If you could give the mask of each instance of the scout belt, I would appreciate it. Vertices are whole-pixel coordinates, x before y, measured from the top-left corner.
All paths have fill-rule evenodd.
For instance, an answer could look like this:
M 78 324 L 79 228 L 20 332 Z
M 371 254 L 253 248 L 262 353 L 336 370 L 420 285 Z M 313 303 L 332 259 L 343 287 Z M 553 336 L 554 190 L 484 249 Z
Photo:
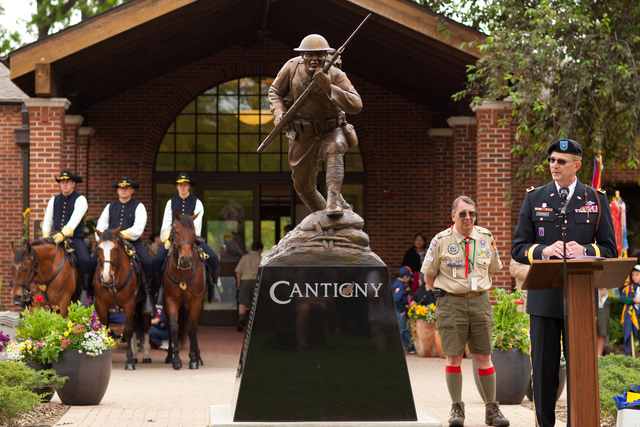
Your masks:
M 483 294 L 487 291 L 475 291 L 464 293 L 453 293 L 447 292 L 437 287 L 434 291 L 435 296 L 437 297 L 448 296 L 452 296 L 461 297 L 472 298 Z

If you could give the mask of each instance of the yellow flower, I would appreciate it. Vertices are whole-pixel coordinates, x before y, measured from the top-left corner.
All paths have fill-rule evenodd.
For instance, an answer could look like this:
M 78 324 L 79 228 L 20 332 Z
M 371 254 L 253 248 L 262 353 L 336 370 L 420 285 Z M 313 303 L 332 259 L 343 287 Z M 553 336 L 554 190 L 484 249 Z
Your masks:
M 68 328 L 72 328 L 73 326 L 73 324 L 70 320 L 67 325 L 68 325 Z
M 68 331 L 65 331 L 64 334 L 65 337 L 68 337 L 69 334 Z
M 31 345 L 31 341 L 30 340 L 26 340 L 25 343 L 27 345 Z
M 24 351 L 25 347 L 24 343 L 21 343 L 19 347 L 19 349 L 20 351 Z
M 28 350 L 31 350 L 32 348 L 31 344 L 30 346 L 29 344 L 27 347 Z

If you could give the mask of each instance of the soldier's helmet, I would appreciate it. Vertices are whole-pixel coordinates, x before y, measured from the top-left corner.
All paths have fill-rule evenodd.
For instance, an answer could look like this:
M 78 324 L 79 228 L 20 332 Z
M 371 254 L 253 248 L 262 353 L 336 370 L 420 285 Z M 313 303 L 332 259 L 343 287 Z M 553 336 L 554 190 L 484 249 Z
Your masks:
M 294 49 L 294 51 L 306 52 L 323 51 L 327 51 L 332 50 L 329 45 L 327 41 L 323 36 L 316 34 L 311 34 L 302 39 L 299 47 Z

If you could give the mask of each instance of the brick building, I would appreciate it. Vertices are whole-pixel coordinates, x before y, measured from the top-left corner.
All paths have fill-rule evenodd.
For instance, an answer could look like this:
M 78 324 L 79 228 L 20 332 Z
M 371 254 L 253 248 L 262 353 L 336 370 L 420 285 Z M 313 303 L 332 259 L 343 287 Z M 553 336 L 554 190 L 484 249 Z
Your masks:
M 253 240 L 262 240 L 267 248 L 278 241 L 287 222 L 299 223 L 306 213 L 292 188 L 284 139 L 259 156 L 254 150 L 273 126 L 264 97 L 269 84 L 304 36 L 311 33 L 322 33 L 333 47 L 338 47 L 369 12 L 373 15 L 345 50 L 343 68 L 362 97 L 365 110 L 348 120 L 354 124 L 361 144 L 346 156 L 345 196 L 365 221 L 372 248 L 394 272 L 418 230 L 430 237 L 450 225 L 449 209 L 455 196 L 465 193 L 476 200 L 480 214 L 478 223 L 494 232 L 503 261 L 508 262 L 512 230 L 523 194 L 511 184 L 519 165 L 510 158 L 512 128 L 499 125 L 499 119 L 509 114 L 509 102 L 493 102 L 471 109 L 467 103 L 456 103 L 450 99 L 464 84 L 467 64 L 474 63 L 480 53 L 460 45 L 481 36 L 475 31 L 450 21 L 448 38 L 435 30 L 438 16 L 407 0 L 277 1 L 237 0 L 134 0 L 11 53 L 4 63 L 9 68 L 12 85 L 0 84 L 14 92 L 11 96 L 0 95 L 0 132 L 2 199 L 0 241 L 17 242 L 22 234 L 22 211 L 31 208 L 31 236 L 38 233 L 48 198 L 60 191 L 53 175 L 67 168 L 84 178 L 78 189 L 89 200 L 89 214 L 97 219 L 105 205 L 117 197 L 110 184 L 125 175 L 141 184 L 134 197 L 145 205 L 149 214 L 146 237 L 159 229 L 164 202 L 176 192 L 172 182 L 179 171 L 186 171 L 199 182 L 193 191 L 205 203 L 205 230 L 210 247 L 230 254 L 222 270 L 231 271 L 233 242 L 250 247 Z M 8 243 L 0 247 L 0 275 L 5 285 L 0 296 L 0 305 L 11 306 L 8 283 L 11 252 Z M 493 279 L 498 286 L 512 286 L 507 267 Z M 505 195 L 510 192 L 515 195 L 508 204 Z

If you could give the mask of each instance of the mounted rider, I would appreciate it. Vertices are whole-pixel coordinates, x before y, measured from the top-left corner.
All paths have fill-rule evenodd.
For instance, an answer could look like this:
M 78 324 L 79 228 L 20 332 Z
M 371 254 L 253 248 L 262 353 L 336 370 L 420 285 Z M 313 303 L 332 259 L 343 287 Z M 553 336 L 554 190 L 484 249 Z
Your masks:
M 76 191 L 76 184 L 82 182 L 82 177 L 73 174 L 67 169 L 54 179 L 59 183 L 61 193 L 51 198 L 47 205 L 42 225 L 43 237 L 47 238 L 51 237 L 56 244 L 60 244 L 67 238 L 72 240 L 81 280 L 81 291 L 80 300 L 84 305 L 89 297 L 90 280 L 95 270 L 95 266 L 92 261 L 84 241 L 84 216 L 88 208 L 87 199 Z
M 156 280 L 160 285 L 156 302 L 161 305 L 164 304 L 164 299 L 162 279 L 162 275 L 170 244 L 169 239 L 175 211 L 177 210 L 182 215 L 187 215 L 191 216 L 198 214 L 196 218 L 193 220 L 196 234 L 196 243 L 199 247 L 206 255 L 205 257 L 209 268 L 209 273 L 207 274 L 208 298 L 209 303 L 215 302 L 215 289 L 219 273 L 219 262 L 218 257 L 214 251 L 209 247 L 201 236 L 201 232 L 204 215 L 204 207 L 201 201 L 196 197 L 190 194 L 190 188 L 196 182 L 191 180 L 187 173 L 181 172 L 176 179 L 175 183 L 178 194 L 167 201 L 164 212 L 160 233 L 162 241 L 165 245 L 160 247 L 153 259 L 153 269 L 156 276 Z
M 114 230 L 121 227 L 120 236 L 131 243 L 142 266 L 145 278 L 142 288 L 144 293 L 143 313 L 155 313 L 155 307 L 151 298 L 153 280 L 152 259 L 140 239 L 146 226 L 147 218 L 147 212 L 145 206 L 131 197 L 135 190 L 139 188 L 139 184 L 126 177 L 124 177 L 111 185 L 117 190 L 118 200 L 107 204 L 98 221 L 96 229 L 103 233 L 106 229 Z

